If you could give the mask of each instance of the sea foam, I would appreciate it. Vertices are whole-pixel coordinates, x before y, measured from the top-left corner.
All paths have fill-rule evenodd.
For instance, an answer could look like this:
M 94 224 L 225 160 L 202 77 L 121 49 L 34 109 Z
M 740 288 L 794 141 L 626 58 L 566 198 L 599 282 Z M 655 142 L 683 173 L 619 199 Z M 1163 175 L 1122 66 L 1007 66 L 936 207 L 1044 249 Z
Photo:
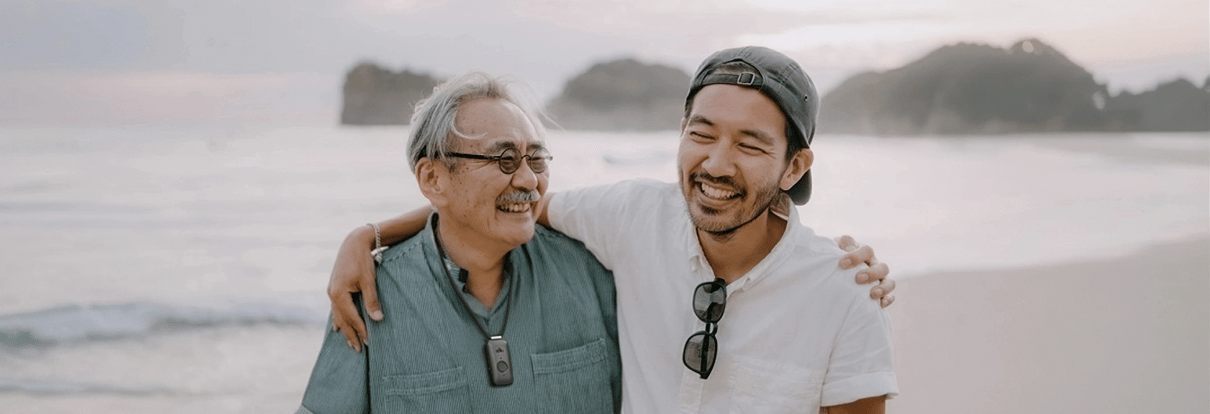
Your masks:
M 290 304 L 273 301 L 261 302 L 217 300 L 207 304 L 181 304 L 173 305 L 149 302 L 114 304 L 72 304 L 34 311 L 0 316 L 0 346 L 11 347 L 48 346 L 99 340 L 109 340 L 144 336 L 163 331 L 238 325 L 267 324 L 290 325 L 320 325 L 326 323 L 326 311 L 317 304 L 302 306 L 300 301 Z

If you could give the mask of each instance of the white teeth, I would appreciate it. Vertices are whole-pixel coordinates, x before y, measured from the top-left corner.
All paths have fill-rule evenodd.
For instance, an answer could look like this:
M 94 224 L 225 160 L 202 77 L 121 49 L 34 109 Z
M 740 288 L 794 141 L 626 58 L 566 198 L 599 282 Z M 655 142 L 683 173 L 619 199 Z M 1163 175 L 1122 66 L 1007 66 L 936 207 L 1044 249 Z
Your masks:
M 527 203 L 515 203 L 513 204 L 505 204 L 498 207 L 498 209 L 508 212 L 514 212 L 512 213 L 523 212 L 529 212 L 531 204 Z
M 703 194 L 710 198 L 717 199 L 729 199 L 738 196 L 738 193 L 717 188 L 708 185 L 703 183 L 698 183 L 701 189 Z

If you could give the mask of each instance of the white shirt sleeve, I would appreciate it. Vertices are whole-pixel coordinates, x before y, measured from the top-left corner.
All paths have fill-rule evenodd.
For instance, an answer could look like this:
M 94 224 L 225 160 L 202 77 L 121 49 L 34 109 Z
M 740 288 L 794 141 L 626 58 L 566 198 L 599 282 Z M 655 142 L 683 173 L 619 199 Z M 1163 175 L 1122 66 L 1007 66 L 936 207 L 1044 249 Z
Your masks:
M 645 199 L 655 200 L 654 191 L 659 191 L 658 182 L 647 180 L 626 180 L 614 184 L 563 191 L 555 194 L 546 209 L 552 228 L 582 242 L 608 269 L 615 269 L 620 260 L 625 260 L 621 255 L 625 250 L 623 245 L 632 237 L 638 221 L 648 219 L 652 212 L 642 212 Z
M 889 318 L 876 299 L 866 297 L 862 286 L 863 297 L 853 301 L 849 309 L 833 350 L 825 377 L 820 404 L 825 407 L 843 404 L 866 398 L 883 395 L 892 398 L 898 394 L 897 382 L 892 367 L 891 324 Z

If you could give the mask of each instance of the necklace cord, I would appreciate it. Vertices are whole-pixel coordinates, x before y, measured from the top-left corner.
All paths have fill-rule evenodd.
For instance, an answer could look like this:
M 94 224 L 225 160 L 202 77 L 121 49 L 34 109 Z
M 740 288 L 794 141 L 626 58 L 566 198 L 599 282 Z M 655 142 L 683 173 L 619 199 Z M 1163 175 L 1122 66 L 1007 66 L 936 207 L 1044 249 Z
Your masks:
M 457 288 L 457 284 L 448 269 L 445 263 L 446 255 L 443 249 L 439 233 L 438 222 L 438 217 L 434 215 L 433 226 L 433 232 L 441 262 L 440 264 L 442 269 L 454 290 L 455 296 L 457 296 L 465 309 L 470 315 L 476 326 L 485 337 L 490 339 L 493 335 L 489 335 L 476 314 L 471 309 L 463 294 Z M 507 300 L 503 324 L 500 333 L 494 336 L 502 336 L 506 329 L 510 314 L 515 292 L 513 288 L 517 275 L 510 275 L 509 279 L 509 296 Z

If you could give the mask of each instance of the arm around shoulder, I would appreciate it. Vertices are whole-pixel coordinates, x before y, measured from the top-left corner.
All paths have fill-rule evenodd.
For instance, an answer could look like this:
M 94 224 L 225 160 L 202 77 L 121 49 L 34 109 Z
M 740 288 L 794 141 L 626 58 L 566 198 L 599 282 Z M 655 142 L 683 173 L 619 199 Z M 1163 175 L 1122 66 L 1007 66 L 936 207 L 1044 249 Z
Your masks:
M 825 407 L 827 414 L 880 414 L 885 413 L 885 396 L 877 396 L 859 400 L 849 403 L 829 407 Z
M 548 212 L 548 206 L 555 193 L 553 192 L 547 191 L 539 201 L 536 207 L 537 209 L 537 223 L 548 228 L 553 228 L 551 225 Z
M 328 287 L 328 293 L 332 309 L 334 328 L 343 334 L 349 346 L 357 350 L 370 341 L 363 321 L 352 302 L 352 295 L 358 293 L 363 295 L 371 319 L 381 321 L 383 316 L 376 290 L 374 264 L 371 252 L 377 243 L 386 246 L 398 243 L 415 235 L 425 228 L 427 219 L 431 211 L 431 207 L 425 206 L 379 223 L 376 230 L 368 226 L 360 226 L 352 230 L 340 247 L 332 270 Z

